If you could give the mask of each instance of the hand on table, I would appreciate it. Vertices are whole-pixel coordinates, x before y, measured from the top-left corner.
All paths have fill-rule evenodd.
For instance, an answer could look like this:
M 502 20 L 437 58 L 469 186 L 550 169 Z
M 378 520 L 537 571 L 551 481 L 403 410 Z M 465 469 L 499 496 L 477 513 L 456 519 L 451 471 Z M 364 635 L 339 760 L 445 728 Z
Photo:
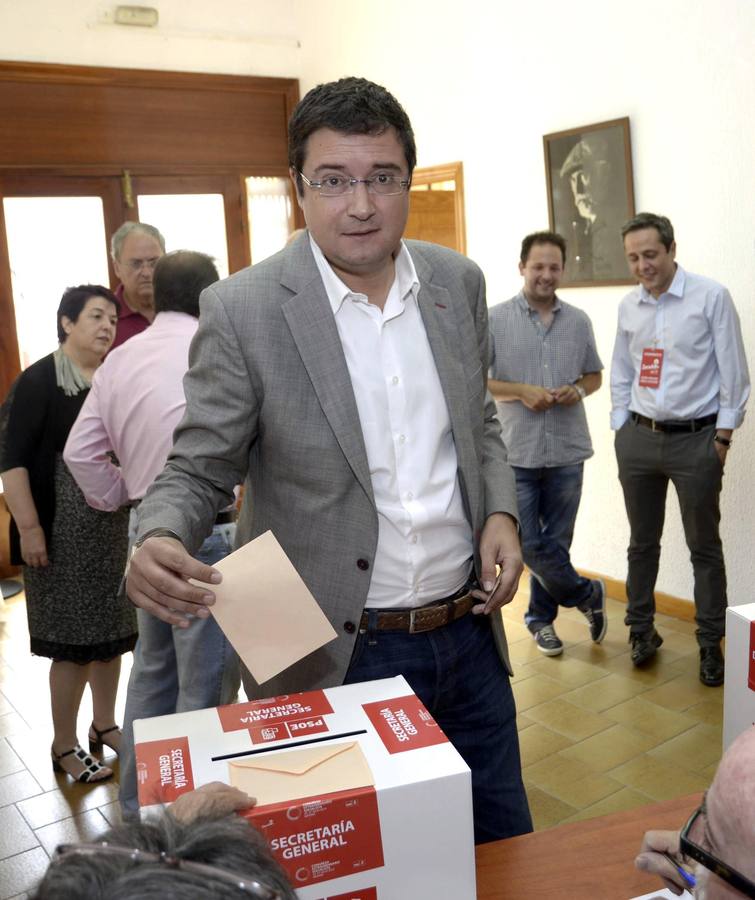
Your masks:
M 648 831 L 644 835 L 640 852 L 635 860 L 635 868 L 658 875 L 670 891 L 679 896 L 687 888 L 673 864 L 663 854 L 667 854 L 677 860 L 679 865 L 683 865 L 680 853 L 679 831 Z
M 199 817 L 222 818 L 234 812 L 250 808 L 255 805 L 256 800 L 237 788 L 218 782 L 211 782 L 199 788 L 182 795 L 170 806 L 169 811 L 173 817 L 184 824 L 188 824 Z

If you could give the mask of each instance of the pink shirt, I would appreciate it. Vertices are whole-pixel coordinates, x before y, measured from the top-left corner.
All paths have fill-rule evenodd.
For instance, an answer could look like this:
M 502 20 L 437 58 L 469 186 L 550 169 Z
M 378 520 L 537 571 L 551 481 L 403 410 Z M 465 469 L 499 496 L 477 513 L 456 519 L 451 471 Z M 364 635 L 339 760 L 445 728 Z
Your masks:
M 95 374 L 90 391 L 66 443 L 64 459 L 90 505 L 97 509 L 109 511 L 141 498 L 162 469 L 173 442 L 173 432 L 183 415 L 185 404 L 183 377 L 188 367 L 189 346 L 198 326 L 198 320 L 187 314 L 176 312 L 160 312 L 150 327 L 110 353 Z M 109 456 L 110 451 L 114 452 L 122 467 L 115 466 Z

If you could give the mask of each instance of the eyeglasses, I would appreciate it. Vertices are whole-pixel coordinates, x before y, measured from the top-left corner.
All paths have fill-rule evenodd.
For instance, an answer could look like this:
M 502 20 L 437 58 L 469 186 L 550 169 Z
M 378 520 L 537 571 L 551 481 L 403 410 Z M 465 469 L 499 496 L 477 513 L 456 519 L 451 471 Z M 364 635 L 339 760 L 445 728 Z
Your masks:
M 151 257 L 153 258 L 141 259 L 129 259 L 124 261 L 124 265 L 133 272 L 137 272 L 145 267 L 150 270 L 154 270 L 159 259 L 159 257 Z
M 233 886 L 259 900 L 282 900 L 281 895 L 274 889 L 259 882 L 214 866 L 173 857 L 163 852 L 158 854 L 111 844 L 105 841 L 98 843 L 61 844 L 56 849 L 56 858 L 75 854 L 84 856 L 105 853 L 127 858 L 136 863 L 156 863 L 206 877 L 211 880 L 220 881 Z
M 749 898 L 755 898 L 755 883 L 741 874 L 696 843 L 690 837 L 690 832 L 699 818 L 706 815 L 705 796 L 700 806 L 689 818 L 680 835 L 680 850 L 682 854 L 700 863 L 719 878 Z
M 386 173 L 380 173 L 364 180 L 338 174 L 331 174 L 319 181 L 310 180 L 299 170 L 298 174 L 310 188 L 318 190 L 321 196 L 339 196 L 353 192 L 357 184 L 365 184 L 369 192 L 383 196 L 398 195 L 407 190 L 410 184 L 410 180 Z

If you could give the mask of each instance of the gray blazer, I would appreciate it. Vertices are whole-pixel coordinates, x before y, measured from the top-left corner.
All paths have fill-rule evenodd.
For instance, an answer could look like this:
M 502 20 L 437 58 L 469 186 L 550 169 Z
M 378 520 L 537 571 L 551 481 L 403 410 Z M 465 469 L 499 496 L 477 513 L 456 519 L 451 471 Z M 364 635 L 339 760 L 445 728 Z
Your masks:
M 139 536 L 158 526 L 175 531 L 193 554 L 209 532 L 218 510 L 232 501 L 232 486 L 245 480 L 247 492 L 236 534 L 240 545 L 271 529 L 334 627 L 339 637 L 262 686 L 259 697 L 342 684 L 349 663 L 369 586 L 378 537 L 378 522 L 363 437 L 348 369 L 332 311 L 306 233 L 283 251 L 206 289 L 202 294 L 200 325 L 190 351 L 190 367 L 184 381 L 187 408 L 165 468 L 139 508 Z M 514 474 L 507 464 L 494 402 L 486 389 L 488 362 L 488 326 L 484 279 L 478 267 L 462 255 L 430 243 L 407 241 L 420 281 L 418 302 L 448 408 L 458 459 L 458 472 L 465 509 L 477 542 L 487 514 L 500 511 L 517 516 Z M 510 671 L 501 617 L 491 616 L 501 658 Z

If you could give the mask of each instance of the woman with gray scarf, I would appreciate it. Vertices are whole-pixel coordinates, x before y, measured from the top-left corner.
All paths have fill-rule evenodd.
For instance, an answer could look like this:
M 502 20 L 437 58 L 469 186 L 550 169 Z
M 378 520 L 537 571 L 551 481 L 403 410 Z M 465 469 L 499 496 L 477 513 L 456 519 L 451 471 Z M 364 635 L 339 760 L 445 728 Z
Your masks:
M 69 432 L 83 404 L 95 372 L 113 342 L 119 303 L 110 290 L 98 285 L 83 285 L 65 290 L 57 312 L 58 350 L 28 367 L 15 382 L 6 404 L 7 416 L 0 455 L 0 468 L 6 501 L 11 513 L 11 559 L 14 564 L 23 564 L 31 653 L 51 658 L 50 683 L 54 735 L 52 747 L 53 767 L 84 783 L 110 779 L 113 771 L 81 748 L 76 733 L 77 714 L 86 683 L 92 688 L 93 720 L 89 735 L 90 752 L 101 751 L 104 744 L 118 752 L 120 732 L 115 723 L 114 710 L 122 654 L 133 649 L 137 632 L 134 610 L 118 590 L 126 562 L 128 509 L 106 514 L 88 507 L 61 456 Z

